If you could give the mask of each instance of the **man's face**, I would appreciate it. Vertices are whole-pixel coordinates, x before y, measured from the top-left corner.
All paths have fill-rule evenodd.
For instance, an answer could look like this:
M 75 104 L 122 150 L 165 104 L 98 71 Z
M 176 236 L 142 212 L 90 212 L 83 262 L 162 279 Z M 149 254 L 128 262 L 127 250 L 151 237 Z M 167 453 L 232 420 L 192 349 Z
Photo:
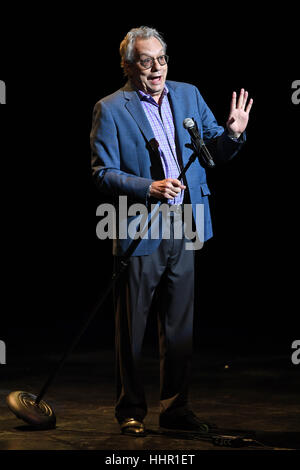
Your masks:
M 136 61 L 128 66 L 128 75 L 132 82 L 135 86 L 153 97 L 157 102 L 164 88 L 168 68 L 166 64 L 162 66 L 157 60 L 155 60 L 152 67 L 145 69 L 140 62 L 140 61 L 151 58 L 157 58 L 165 54 L 163 47 L 159 40 L 154 37 L 147 39 L 137 39 L 135 43 L 135 55 Z

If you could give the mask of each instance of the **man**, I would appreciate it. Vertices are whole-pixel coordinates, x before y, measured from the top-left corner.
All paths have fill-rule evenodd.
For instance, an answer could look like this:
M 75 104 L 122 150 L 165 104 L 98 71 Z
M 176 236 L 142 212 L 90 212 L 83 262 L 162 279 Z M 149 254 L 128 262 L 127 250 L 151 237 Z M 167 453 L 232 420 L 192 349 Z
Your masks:
M 145 436 L 144 419 L 147 413 L 147 405 L 139 368 L 142 345 L 148 314 L 155 294 L 160 294 L 158 302 L 158 314 L 160 349 L 160 415 L 159 422 L 161 427 L 201 431 L 207 430 L 207 426 L 196 417 L 189 407 L 188 398 L 189 376 L 192 348 L 194 285 L 194 251 L 186 249 L 184 236 L 177 239 L 174 235 L 174 220 L 186 203 L 192 204 L 194 217 L 196 206 L 201 204 L 204 209 L 204 225 L 203 242 L 212 236 L 205 169 L 197 159 L 180 182 L 177 177 L 193 152 L 188 145 L 191 138 L 182 125 L 184 118 L 193 117 L 205 142 L 212 145 L 215 160 L 233 158 L 245 140 L 244 134 L 253 100 L 248 101 L 248 93 L 242 89 L 238 98 L 233 92 L 230 113 L 225 129 L 217 124 L 216 120 L 197 89 L 192 85 L 166 80 L 168 68 L 165 41 L 154 28 L 141 27 L 130 30 L 120 45 L 121 64 L 128 79 L 126 86 L 99 101 L 95 106 L 91 136 L 93 174 L 100 190 L 116 197 L 127 196 L 130 202 L 141 203 L 149 207 L 149 202 L 166 202 L 172 209 L 170 237 L 143 238 L 130 258 L 125 276 L 121 280 L 116 293 L 116 338 L 117 400 L 115 413 L 123 434 Z M 121 260 L 132 239 L 119 237 L 114 245 L 116 264 Z

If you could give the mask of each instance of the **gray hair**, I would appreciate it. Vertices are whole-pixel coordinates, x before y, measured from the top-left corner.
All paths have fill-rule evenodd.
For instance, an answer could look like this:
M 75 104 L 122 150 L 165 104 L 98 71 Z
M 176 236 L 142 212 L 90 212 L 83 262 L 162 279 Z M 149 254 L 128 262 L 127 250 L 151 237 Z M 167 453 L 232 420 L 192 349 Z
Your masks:
M 124 70 L 124 74 L 127 75 L 126 64 L 134 62 L 134 48 L 135 42 L 137 38 L 148 39 L 154 37 L 159 40 L 162 45 L 165 53 L 167 46 L 161 34 L 156 29 L 146 26 L 142 26 L 140 27 L 131 29 L 127 34 L 120 44 L 121 66 Z

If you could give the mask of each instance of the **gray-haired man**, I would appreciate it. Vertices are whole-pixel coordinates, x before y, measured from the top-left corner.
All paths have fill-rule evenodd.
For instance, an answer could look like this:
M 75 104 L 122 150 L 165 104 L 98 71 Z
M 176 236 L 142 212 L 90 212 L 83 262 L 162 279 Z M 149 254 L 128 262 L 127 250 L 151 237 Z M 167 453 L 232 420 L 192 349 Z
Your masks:
M 212 236 L 205 168 L 196 160 L 182 181 L 176 179 L 192 152 L 186 145 L 189 141 L 189 135 L 182 125 L 184 118 L 193 116 L 205 141 L 214 143 L 215 151 L 213 158 L 225 160 L 236 154 L 243 142 L 252 100 L 247 105 L 248 93 L 242 90 L 237 101 L 236 92 L 232 96 L 230 113 L 225 129 L 217 124 L 213 115 L 197 89 L 191 85 L 166 80 L 168 68 L 165 41 L 154 28 L 142 27 L 130 30 L 120 45 L 121 63 L 128 80 L 126 86 L 96 104 L 91 138 L 93 175 L 100 190 L 117 196 L 126 195 L 134 202 L 163 201 L 181 210 L 186 203 L 192 204 L 194 210 L 199 203 L 204 207 L 204 242 Z M 194 287 L 194 252 L 185 249 L 185 239 L 176 239 L 171 224 L 170 239 L 146 239 L 141 242 L 131 258 L 125 275 L 117 289 L 116 304 L 116 341 L 117 387 L 116 417 L 123 433 L 138 436 L 145 436 L 144 419 L 147 413 L 146 399 L 139 369 L 143 339 L 149 312 L 155 293 L 159 293 L 158 314 L 160 353 L 160 427 L 206 432 L 209 426 L 197 418 L 190 409 L 188 401 L 188 390 L 192 348 Z M 117 240 L 114 251 L 117 264 L 128 247 L 129 240 Z M 153 153 L 153 141 L 157 142 L 157 151 Z

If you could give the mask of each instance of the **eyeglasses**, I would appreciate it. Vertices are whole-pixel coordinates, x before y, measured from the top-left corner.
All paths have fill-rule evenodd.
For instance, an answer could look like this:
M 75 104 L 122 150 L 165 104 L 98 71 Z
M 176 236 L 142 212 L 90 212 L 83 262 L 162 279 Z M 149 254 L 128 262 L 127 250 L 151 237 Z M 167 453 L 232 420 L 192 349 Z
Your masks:
M 148 69 L 153 67 L 155 59 L 156 60 L 157 60 L 160 65 L 163 66 L 167 64 L 169 59 L 169 56 L 165 55 L 161 55 L 160 57 L 154 58 L 149 57 L 145 59 L 140 59 L 139 62 L 144 69 Z

